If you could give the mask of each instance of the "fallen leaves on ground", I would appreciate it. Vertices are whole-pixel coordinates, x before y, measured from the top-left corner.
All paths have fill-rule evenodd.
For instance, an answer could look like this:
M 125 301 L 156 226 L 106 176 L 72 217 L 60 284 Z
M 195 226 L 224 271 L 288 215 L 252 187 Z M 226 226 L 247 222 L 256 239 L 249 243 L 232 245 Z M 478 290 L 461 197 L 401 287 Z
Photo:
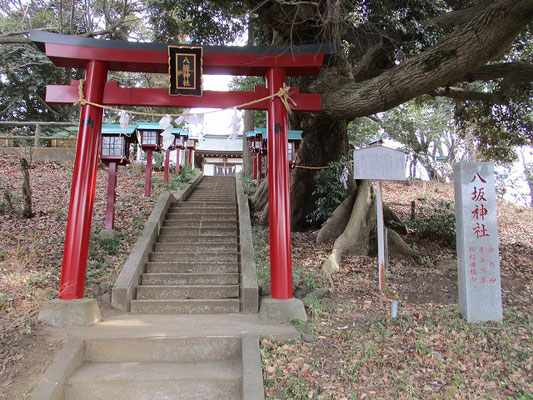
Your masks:
M 335 286 L 326 299 L 303 299 L 311 321 L 296 325 L 308 337 L 312 335 L 313 343 L 301 341 L 278 342 L 263 338 L 261 343 L 266 399 L 533 399 L 532 338 L 533 327 L 531 282 L 533 277 L 533 210 L 499 202 L 498 208 L 504 323 L 467 324 L 459 313 L 457 303 L 457 271 L 446 264 L 437 264 L 441 259 L 455 261 L 455 251 L 443 243 L 408 237 L 409 244 L 416 243 L 417 258 L 409 261 L 390 260 L 386 291 L 382 295 L 377 288 L 377 263 L 375 257 L 346 255 L 341 265 L 341 271 L 333 278 Z M 386 182 L 383 190 L 385 200 L 402 219 L 410 218 L 411 200 L 436 198 L 453 201 L 453 186 L 430 182 L 398 183 Z M 293 233 L 293 265 L 301 282 L 306 280 L 305 274 L 319 275 L 321 265 L 331 250 L 332 244 L 315 244 L 316 232 Z M 399 317 L 395 320 L 389 319 L 392 299 L 399 302 Z

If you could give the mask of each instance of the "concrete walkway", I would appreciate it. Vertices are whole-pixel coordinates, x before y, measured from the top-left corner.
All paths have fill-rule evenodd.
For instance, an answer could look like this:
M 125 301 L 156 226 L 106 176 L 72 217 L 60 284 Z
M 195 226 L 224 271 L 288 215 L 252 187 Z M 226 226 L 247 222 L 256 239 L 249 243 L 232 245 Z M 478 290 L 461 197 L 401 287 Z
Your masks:
M 124 314 L 110 309 L 111 315 L 105 316 L 104 320 L 89 327 L 45 327 L 51 336 L 66 340 L 65 344 L 43 376 L 31 395 L 30 400 L 146 400 L 150 399 L 167 400 L 264 400 L 264 393 L 259 342 L 259 336 L 277 340 L 286 339 L 298 339 L 301 334 L 290 324 L 266 325 L 260 324 L 258 314 L 205 314 L 201 315 L 137 314 Z
M 258 314 L 215 314 L 191 315 L 183 314 L 179 315 L 157 314 L 116 314 L 89 327 L 55 327 L 49 326 L 44 329 L 54 337 L 64 338 L 73 337 L 82 339 L 99 338 L 113 338 L 120 337 L 129 338 L 167 336 L 171 337 L 180 336 L 215 335 L 248 335 L 265 337 L 279 340 L 300 338 L 300 334 L 292 324 L 260 324 Z

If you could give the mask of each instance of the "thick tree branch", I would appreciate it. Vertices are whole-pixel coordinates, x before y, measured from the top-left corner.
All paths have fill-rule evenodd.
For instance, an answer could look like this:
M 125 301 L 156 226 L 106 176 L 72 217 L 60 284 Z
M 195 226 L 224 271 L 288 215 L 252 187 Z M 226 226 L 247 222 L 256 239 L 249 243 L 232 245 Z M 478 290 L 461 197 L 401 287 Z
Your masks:
M 28 44 L 32 43 L 30 39 L 26 37 L 18 36 L 6 36 L 4 37 L 0 37 L 0 44 Z
M 402 64 L 390 69 L 378 76 L 357 84 L 332 72 L 324 71 L 314 88 L 322 94 L 322 107 L 324 112 L 332 118 L 349 120 L 387 110 L 421 95 L 458 81 L 458 77 L 464 77 L 470 72 L 478 69 L 510 45 L 513 40 L 533 18 L 533 0 L 496 0 L 469 23 L 459 29 L 428 50 L 407 60 Z
M 459 81 L 463 81 L 472 82 L 478 80 L 486 81 L 500 78 L 504 78 L 519 82 L 528 82 L 533 81 L 533 64 L 513 62 L 514 63 L 500 63 L 483 66 L 464 75 Z
M 491 0 L 485 1 L 480 4 L 465 9 L 457 10 L 432 18 L 429 22 L 433 24 L 438 26 L 446 32 L 450 31 L 457 27 L 465 24 L 472 20 L 472 19 L 486 8 L 491 2 Z
M 490 93 L 478 92 L 455 87 L 449 87 L 445 88 L 440 88 L 429 94 L 433 96 L 438 96 L 451 98 L 464 101 L 470 100 L 473 101 L 481 101 L 501 105 L 508 104 L 509 98 L 506 96 L 496 93 Z

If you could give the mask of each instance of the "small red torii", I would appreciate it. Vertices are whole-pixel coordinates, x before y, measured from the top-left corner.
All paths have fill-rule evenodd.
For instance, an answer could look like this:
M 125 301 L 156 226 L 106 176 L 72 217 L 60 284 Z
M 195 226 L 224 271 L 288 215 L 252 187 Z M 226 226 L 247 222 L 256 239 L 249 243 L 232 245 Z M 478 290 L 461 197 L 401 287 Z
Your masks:
M 287 158 L 287 140 L 288 128 L 287 111 L 280 97 L 275 95 L 285 87 L 286 76 L 316 76 L 322 67 L 324 55 L 335 52 L 335 47 L 328 44 L 296 46 L 235 47 L 203 46 L 202 73 L 242 76 L 265 76 L 268 87 L 256 87 L 254 92 L 228 92 L 204 91 L 202 97 L 170 96 L 167 89 L 121 88 L 117 82 L 107 82 L 108 71 L 169 73 L 168 44 L 130 42 L 87 38 L 30 30 L 31 39 L 57 67 L 85 69 L 86 73 L 83 95 L 85 100 L 99 105 L 116 106 L 212 107 L 227 108 L 256 101 L 272 95 L 269 99 L 240 107 L 244 109 L 268 110 L 268 166 L 271 284 L 271 298 L 276 299 L 292 299 L 292 275 L 289 173 Z M 80 120 L 65 241 L 59 296 L 62 301 L 83 298 L 95 188 L 103 110 L 90 104 L 83 104 L 81 108 Z M 73 81 L 71 85 L 47 85 L 46 102 L 57 104 L 72 104 L 79 100 L 79 81 Z M 292 111 L 321 111 L 321 95 L 299 93 L 298 88 L 290 88 L 288 93 L 293 102 L 289 105 Z

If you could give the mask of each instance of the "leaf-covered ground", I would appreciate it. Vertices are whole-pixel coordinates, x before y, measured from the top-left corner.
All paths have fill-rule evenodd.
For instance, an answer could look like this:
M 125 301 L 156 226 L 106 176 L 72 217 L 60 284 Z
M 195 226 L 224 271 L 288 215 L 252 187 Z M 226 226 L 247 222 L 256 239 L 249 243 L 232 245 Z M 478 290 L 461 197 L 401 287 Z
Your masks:
M 25 346 L 19 344 L 33 330 L 40 305 L 48 299 L 57 298 L 73 167 L 73 162 L 50 162 L 32 161 L 30 172 L 34 217 L 26 220 L 21 217 L 22 201 L 22 171 L 17 157 L 3 155 L 0 167 L 0 395 L 11 380 L 9 364 L 21 359 Z M 115 239 L 99 239 L 98 232 L 104 229 L 107 181 L 107 169 L 101 165 L 98 170 L 87 271 L 85 297 L 101 297 L 110 287 L 127 257 L 131 247 L 140 233 L 163 187 L 161 172 L 154 172 L 152 197 L 144 198 L 144 167 L 138 166 L 118 167 L 118 175 L 116 203 L 115 228 L 121 234 Z M 165 188 L 174 189 L 180 184 L 175 181 Z
M 533 210 L 499 202 L 500 253 L 503 291 L 504 322 L 469 325 L 459 316 L 457 302 L 457 274 L 454 266 L 455 254 L 453 249 L 443 241 L 415 237 L 413 230 L 406 240 L 417 249 L 417 259 L 410 261 L 391 261 L 386 291 L 381 295 L 377 289 L 377 263 L 374 257 L 348 256 L 343 260 L 342 270 L 334 279 L 334 289 L 324 298 L 308 297 L 304 299 L 310 322 L 297 324 L 307 341 L 277 342 L 263 339 L 261 345 L 267 399 L 533 399 L 532 338 L 533 324 L 532 307 L 533 249 Z M 332 245 L 314 245 L 316 232 L 293 233 L 293 265 L 295 285 L 310 284 L 313 290 L 328 283 L 319 276 L 320 267 Z M 411 201 L 416 200 L 419 214 L 424 211 L 424 205 L 434 198 L 453 201 L 452 186 L 425 182 L 385 184 L 384 199 L 404 219 L 410 218 Z M 254 233 L 260 268 L 268 262 L 268 233 L 257 227 Z M 393 321 L 389 319 L 392 299 L 399 302 L 399 318 Z M 259 279 L 268 279 L 264 271 Z

